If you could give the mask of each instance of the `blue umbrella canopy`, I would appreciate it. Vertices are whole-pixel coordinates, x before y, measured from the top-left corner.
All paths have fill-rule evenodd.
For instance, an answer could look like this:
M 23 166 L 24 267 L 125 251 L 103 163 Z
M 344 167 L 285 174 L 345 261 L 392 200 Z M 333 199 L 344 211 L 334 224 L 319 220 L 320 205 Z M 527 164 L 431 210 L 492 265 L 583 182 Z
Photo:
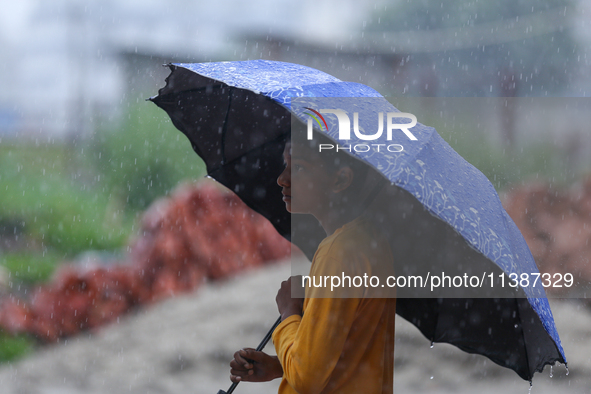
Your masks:
M 174 125 L 188 137 L 195 151 L 206 163 L 208 174 L 235 192 L 251 207 L 269 219 L 281 234 L 298 246 L 310 257 L 325 234 L 313 218 L 303 218 L 293 227 L 275 180 L 282 167 L 282 150 L 290 131 L 292 117 L 313 127 L 341 146 L 352 146 L 351 154 L 371 167 L 389 181 L 391 187 L 378 198 L 381 211 L 375 213 L 376 220 L 381 221 L 401 265 L 396 270 L 407 275 L 436 271 L 481 273 L 495 277 L 538 273 L 537 267 L 523 237 L 502 206 L 494 187 L 483 174 L 454 151 L 438 134 L 434 128 L 417 123 L 412 128 L 385 130 L 374 140 L 368 141 L 367 136 L 375 133 L 380 112 L 394 124 L 408 123 L 408 114 L 403 114 L 374 90 L 362 84 L 341 81 L 325 73 L 305 66 L 275 61 L 256 60 L 252 61 L 169 65 L 171 71 L 166 84 L 152 100 L 169 114 Z M 430 341 L 451 343 L 468 352 L 481 354 L 501 365 L 513 369 L 524 379 L 531 380 L 534 371 L 542 371 L 545 365 L 566 360 L 543 287 L 538 280 L 537 284 L 499 292 L 438 293 L 402 291 L 398 293 L 397 313 L 417 326 Z M 352 114 L 357 112 L 357 131 L 347 136 L 340 133 L 339 117 L 333 112 L 321 112 L 322 108 L 341 109 L 354 122 Z M 364 149 L 369 144 L 381 144 L 382 149 Z M 384 148 L 389 145 L 403 147 L 392 151 Z

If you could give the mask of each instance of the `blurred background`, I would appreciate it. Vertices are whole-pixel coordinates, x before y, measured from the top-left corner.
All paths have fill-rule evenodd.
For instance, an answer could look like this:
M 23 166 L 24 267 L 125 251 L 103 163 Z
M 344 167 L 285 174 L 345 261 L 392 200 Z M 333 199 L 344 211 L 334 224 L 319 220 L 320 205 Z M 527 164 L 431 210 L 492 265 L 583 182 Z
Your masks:
M 141 238 L 157 227 L 150 219 L 167 220 L 154 204 L 175 195 L 183 200 L 179 185 L 202 178 L 206 170 L 181 133 L 174 128 L 163 111 L 145 100 L 157 94 L 169 72 L 166 63 L 264 59 L 299 63 L 325 71 L 341 79 L 367 84 L 389 98 L 399 110 L 416 114 L 419 122 L 435 127 L 443 138 L 471 163 L 484 172 L 512 208 L 526 209 L 532 195 L 521 191 L 536 185 L 537 197 L 559 222 L 548 221 L 540 235 L 546 244 L 537 247 L 528 240 L 535 256 L 546 256 L 553 239 L 552 230 L 568 216 L 579 220 L 568 229 L 581 238 L 576 245 L 565 244 L 570 253 L 559 253 L 547 266 L 565 265 L 566 258 L 588 267 L 589 260 L 581 257 L 588 246 L 589 218 L 581 216 L 579 207 L 591 204 L 591 183 L 585 183 L 591 169 L 591 101 L 591 3 L 583 0 L 472 0 L 310 1 L 254 0 L 250 1 L 154 0 L 3 0 L 0 23 L 0 290 L 13 312 L 0 312 L 0 361 L 9 363 L 75 335 L 59 327 L 50 335 L 27 326 L 26 318 L 42 319 L 31 300 L 25 310 L 19 308 L 42 286 L 66 293 L 74 291 L 56 272 L 67 262 L 88 274 L 90 268 L 111 267 L 142 259 Z M 187 292 L 204 281 L 225 276 L 200 270 Z M 89 282 L 77 273 L 76 291 L 84 292 Z M 103 321 L 112 321 L 132 307 L 123 306 Z M 273 252 L 260 258 L 266 261 L 288 256 Z M 147 296 L 134 295 L 129 304 L 136 305 Z M 82 333 L 93 327 L 81 325 Z M 220 354 L 230 357 L 230 349 Z M 531 218 L 523 217 L 524 227 Z

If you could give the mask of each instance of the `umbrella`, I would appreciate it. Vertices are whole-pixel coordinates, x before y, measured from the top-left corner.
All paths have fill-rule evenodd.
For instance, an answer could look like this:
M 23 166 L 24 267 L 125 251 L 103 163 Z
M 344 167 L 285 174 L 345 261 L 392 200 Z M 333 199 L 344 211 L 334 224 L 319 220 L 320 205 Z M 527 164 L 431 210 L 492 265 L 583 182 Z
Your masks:
M 413 115 L 401 113 L 374 90 L 362 84 L 343 82 L 325 73 L 305 66 L 275 61 L 256 60 L 252 61 L 192 64 L 170 64 L 171 73 L 157 96 L 149 99 L 166 111 L 175 126 L 187 136 L 195 151 L 205 162 L 208 174 L 232 190 L 249 206 L 270 220 L 277 230 L 310 257 L 325 234 L 314 218 L 307 215 L 290 215 L 286 212 L 276 180 L 282 168 L 282 149 L 290 133 L 292 117 L 320 131 L 337 144 L 362 147 L 350 153 L 381 173 L 391 183 L 376 197 L 374 217 L 388 237 L 391 247 L 401 264 L 396 270 L 408 275 L 445 271 L 448 275 L 484 273 L 499 281 L 511 274 L 531 274 L 539 272 L 520 232 L 504 210 L 494 188 L 483 174 L 464 160 L 431 128 L 415 122 Z M 431 341 L 450 343 L 465 351 L 483 355 L 500 365 L 513 369 L 522 378 L 530 381 L 535 371 L 542 371 L 545 365 L 566 360 L 542 284 L 521 284 L 514 289 L 497 286 L 463 289 L 459 292 L 432 292 L 433 288 L 398 288 L 397 313 L 412 323 Z M 369 130 L 376 128 L 376 118 L 387 125 L 375 140 L 368 142 Z M 347 117 L 356 124 L 355 133 L 340 133 L 346 126 Z M 390 150 L 364 149 L 368 143 L 381 143 Z

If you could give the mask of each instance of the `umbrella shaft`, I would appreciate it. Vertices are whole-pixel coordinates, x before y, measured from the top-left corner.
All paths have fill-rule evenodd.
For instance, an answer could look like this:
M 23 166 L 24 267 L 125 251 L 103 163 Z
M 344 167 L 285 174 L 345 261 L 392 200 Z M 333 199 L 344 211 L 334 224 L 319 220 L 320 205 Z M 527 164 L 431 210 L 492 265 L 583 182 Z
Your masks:
M 276 321 L 269 331 L 267 333 L 261 342 L 256 349 L 256 351 L 262 351 L 262 350 L 266 345 L 271 338 L 273 333 L 275 329 L 281 322 L 281 315 Z M 224 390 L 219 390 L 217 394 L 231 394 L 237 386 L 239 382 L 234 382 L 230 387 L 227 392 L 222 391 Z

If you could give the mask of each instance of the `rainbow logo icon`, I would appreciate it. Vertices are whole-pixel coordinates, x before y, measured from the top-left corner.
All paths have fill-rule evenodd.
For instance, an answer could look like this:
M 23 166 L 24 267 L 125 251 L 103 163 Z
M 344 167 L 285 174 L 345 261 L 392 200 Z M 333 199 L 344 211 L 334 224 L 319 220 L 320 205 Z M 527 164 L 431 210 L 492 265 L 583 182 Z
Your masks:
M 303 107 L 306 109 L 313 112 L 314 113 L 305 113 L 311 116 L 317 123 L 319 125 L 320 131 L 322 128 L 322 124 L 320 121 L 321 119 L 326 129 L 326 131 L 328 131 L 328 127 L 326 122 L 323 116 L 317 111 L 313 109 L 308 107 Z

